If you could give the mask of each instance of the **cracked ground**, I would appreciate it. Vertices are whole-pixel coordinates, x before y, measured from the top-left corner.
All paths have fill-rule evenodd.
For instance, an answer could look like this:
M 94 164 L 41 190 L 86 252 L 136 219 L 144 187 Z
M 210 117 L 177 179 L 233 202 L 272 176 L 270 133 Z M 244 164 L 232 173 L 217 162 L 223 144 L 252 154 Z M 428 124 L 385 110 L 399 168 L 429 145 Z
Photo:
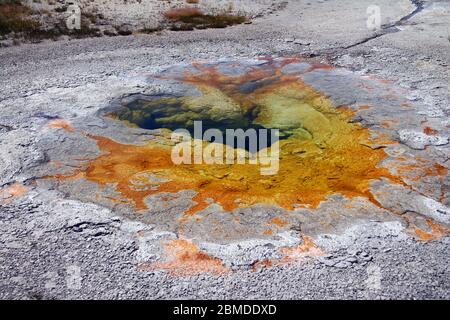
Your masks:
M 251 23 L 223 29 L 86 39 L 28 44 L 0 49 L 0 277 L 0 297 L 19 299 L 232 299 L 449 299 L 448 234 L 450 219 L 449 159 L 450 65 L 450 3 L 446 1 L 378 1 L 383 19 L 381 29 L 372 31 L 366 27 L 368 1 L 331 0 L 318 2 L 290 1 L 273 13 L 255 18 Z M 257 104 L 260 117 L 255 119 L 258 125 L 283 127 L 288 137 L 280 141 L 280 174 L 264 178 L 249 168 L 213 166 L 178 168 L 165 161 L 170 142 L 167 129 L 146 128 L 133 109 L 157 102 L 161 106 L 182 104 L 186 114 L 221 122 L 236 119 L 231 111 Z M 176 116 L 183 125 L 183 113 Z

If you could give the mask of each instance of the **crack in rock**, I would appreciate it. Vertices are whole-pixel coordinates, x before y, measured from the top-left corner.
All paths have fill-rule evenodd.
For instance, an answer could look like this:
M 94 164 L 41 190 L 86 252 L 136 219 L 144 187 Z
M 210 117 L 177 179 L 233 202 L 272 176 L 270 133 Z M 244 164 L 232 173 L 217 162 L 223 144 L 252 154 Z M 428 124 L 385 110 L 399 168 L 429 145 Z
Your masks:
M 424 5 L 423 1 L 417 0 L 410 0 L 412 4 L 416 7 L 412 12 L 404 16 L 398 20 L 394 22 L 381 26 L 381 30 L 380 30 L 374 34 L 346 47 L 343 47 L 343 49 L 349 49 L 361 45 L 390 33 L 395 33 L 401 31 L 396 27 L 409 20 L 420 12 L 424 9 Z

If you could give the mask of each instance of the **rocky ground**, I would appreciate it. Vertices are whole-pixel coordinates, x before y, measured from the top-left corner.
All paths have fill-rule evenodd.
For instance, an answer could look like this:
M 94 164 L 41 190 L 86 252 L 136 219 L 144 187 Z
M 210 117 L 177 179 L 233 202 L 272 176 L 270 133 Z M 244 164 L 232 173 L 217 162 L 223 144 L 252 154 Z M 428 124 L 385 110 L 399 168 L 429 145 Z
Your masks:
M 366 24 L 369 1 L 330 0 L 326 1 L 289 1 L 271 14 L 260 14 L 269 4 L 263 2 L 247 9 L 254 16 L 252 23 L 223 28 L 183 32 L 163 31 L 158 34 L 76 39 L 0 48 L 0 183 L 1 299 L 133 298 L 142 299 L 192 298 L 299 299 L 449 299 L 448 249 L 449 203 L 449 164 L 450 58 L 449 1 L 378 1 L 383 25 L 380 30 L 369 30 Z M 194 61 L 210 62 L 231 61 L 252 64 L 257 57 L 287 57 L 302 56 L 309 65 L 320 63 L 336 67 L 307 72 L 301 76 L 307 84 L 322 92 L 338 106 L 348 106 L 356 110 L 355 119 L 370 129 L 372 134 L 384 134 L 396 144 L 382 146 L 390 156 L 381 166 L 396 165 L 399 154 L 408 160 L 405 172 L 398 172 L 411 188 L 405 188 L 382 180 L 373 182 L 370 188 L 381 208 L 361 196 L 350 200 L 334 194 L 317 208 L 299 208 L 292 211 L 273 206 L 258 205 L 227 213 L 215 204 L 200 212 L 192 219 L 184 219 L 183 206 L 190 206 L 192 195 L 187 191 L 173 201 L 160 198 L 147 200 L 160 210 L 139 212 L 111 200 L 117 194 L 113 184 L 104 188 L 86 179 L 58 180 L 55 176 L 81 170 L 101 153 L 91 135 L 107 137 L 124 144 L 138 144 L 149 139 L 159 139 L 157 133 L 126 126 L 116 121 L 100 117 L 99 112 L 120 98 L 139 93 L 152 94 L 172 89 L 170 85 L 159 82 L 148 75 L 188 66 Z M 281 215 L 286 222 L 271 225 L 272 234 L 262 234 L 263 226 Z
M 239 23 L 251 23 L 251 19 L 274 14 L 285 7 L 286 3 L 272 0 L 254 2 L 246 0 L 242 1 L 213 0 L 130 0 L 126 1 L 120 0 L 97 1 L 83 0 L 76 1 L 62 0 L 58 1 L 48 0 L 1 0 L 0 5 L 0 18 L 5 11 L 5 16 L 11 19 L 4 24 L 0 24 L 0 47 L 6 47 L 23 43 L 38 43 L 44 41 L 52 41 L 91 37 L 108 37 L 141 34 L 157 33 L 163 30 L 183 27 L 166 15 L 175 9 L 188 10 L 197 9 L 203 14 L 218 17 L 213 24 L 218 28 L 223 28 L 223 16 L 240 17 L 244 18 Z M 200 29 L 206 27 L 197 21 L 196 28 Z M 191 30 L 192 26 L 186 29 Z

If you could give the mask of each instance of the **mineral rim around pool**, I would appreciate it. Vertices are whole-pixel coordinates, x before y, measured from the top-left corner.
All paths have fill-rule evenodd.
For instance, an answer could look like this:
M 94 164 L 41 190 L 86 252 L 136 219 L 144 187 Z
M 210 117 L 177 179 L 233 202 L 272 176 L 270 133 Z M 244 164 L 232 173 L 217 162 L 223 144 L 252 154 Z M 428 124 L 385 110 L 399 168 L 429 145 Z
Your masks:
M 281 247 L 294 246 L 309 238 L 338 229 L 359 220 L 379 219 L 408 225 L 416 236 L 428 239 L 447 233 L 448 210 L 443 203 L 449 191 L 442 185 L 447 176 L 447 168 L 438 161 L 439 151 L 407 147 L 398 143 L 397 131 L 421 124 L 421 119 L 407 99 L 405 90 L 393 88 L 385 81 L 356 75 L 350 72 L 296 58 L 282 58 L 186 64 L 169 68 L 158 74 L 146 76 L 150 94 L 132 94 L 118 100 L 98 114 L 108 126 L 101 133 L 78 130 L 97 143 L 101 155 L 87 159 L 81 167 L 68 174 L 55 175 L 61 189 L 75 197 L 97 202 L 110 207 L 134 219 L 155 224 L 166 230 L 176 231 L 179 236 L 205 242 L 204 247 L 220 256 L 217 245 L 255 239 Z M 249 164 L 174 164 L 171 159 L 171 132 L 176 129 L 193 130 L 194 121 L 202 120 L 205 128 L 216 128 L 223 132 L 228 128 L 280 129 L 279 172 L 273 175 L 261 175 L 260 166 Z M 433 132 L 428 141 L 432 146 L 437 134 Z M 204 149 L 212 144 L 208 141 L 202 141 Z
M 86 179 L 102 184 L 117 183 L 119 192 L 139 210 L 149 207 L 144 201 L 148 195 L 164 192 L 178 192 L 184 190 L 193 190 L 197 193 L 193 198 L 195 205 L 186 210 L 185 214 L 194 214 L 208 207 L 213 202 L 228 211 L 257 204 L 275 205 L 290 210 L 296 205 L 315 207 L 328 196 L 337 193 L 350 197 L 364 196 L 378 205 L 369 191 L 369 181 L 384 177 L 400 183 L 399 179 L 385 169 L 376 166 L 387 156 L 384 150 L 371 148 L 377 141 L 371 139 L 369 132 L 359 124 L 351 122 L 353 112 L 343 108 L 337 110 L 325 96 L 304 84 L 296 74 L 283 74 L 283 62 L 280 66 L 270 63 L 245 71 L 240 75 L 221 73 L 216 66 L 198 66 L 196 71 L 185 70 L 177 79 L 185 83 L 192 84 L 200 93 L 196 96 L 138 98 L 124 105 L 111 115 L 139 127 L 152 129 L 163 128 L 186 128 L 192 131 L 194 120 L 201 120 L 210 128 L 241 128 L 258 127 L 279 129 L 282 137 L 288 137 L 280 141 L 279 170 L 275 175 L 263 176 L 258 166 L 250 164 L 206 164 L 176 165 L 171 160 L 171 146 L 162 146 L 157 143 L 150 143 L 145 146 L 126 146 L 107 139 L 96 137 L 105 155 L 92 162 L 86 172 Z

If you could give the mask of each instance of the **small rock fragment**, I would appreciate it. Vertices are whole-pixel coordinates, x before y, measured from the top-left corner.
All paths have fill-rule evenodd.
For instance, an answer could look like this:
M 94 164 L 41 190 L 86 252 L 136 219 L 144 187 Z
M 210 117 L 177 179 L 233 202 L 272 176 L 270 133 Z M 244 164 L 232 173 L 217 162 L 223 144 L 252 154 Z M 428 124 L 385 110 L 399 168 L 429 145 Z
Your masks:
M 352 263 L 356 263 L 358 261 L 357 258 L 353 257 L 350 257 L 346 259 L 347 262 Z
M 414 131 L 405 129 L 399 131 L 399 137 L 401 142 L 406 145 L 413 149 L 420 150 L 424 150 L 428 146 L 432 145 L 435 146 L 439 146 L 448 144 L 449 142 L 448 138 L 440 136 L 431 136 L 419 131 Z
M 341 261 L 339 262 L 338 263 L 333 266 L 335 267 L 344 269 L 342 268 L 346 268 L 350 266 L 352 264 L 346 261 Z

